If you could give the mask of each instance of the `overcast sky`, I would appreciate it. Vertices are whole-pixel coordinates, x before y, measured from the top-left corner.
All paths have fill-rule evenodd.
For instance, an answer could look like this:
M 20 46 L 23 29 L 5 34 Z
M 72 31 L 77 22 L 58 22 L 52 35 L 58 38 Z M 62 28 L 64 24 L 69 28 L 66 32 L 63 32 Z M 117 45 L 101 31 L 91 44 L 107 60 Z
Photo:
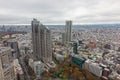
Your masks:
M 0 24 L 30 24 L 32 19 L 32 18 L 36 18 L 42 22 L 42 23 L 47 24 L 64 24 L 65 20 L 74 20 L 72 21 L 76 24 L 96 23 L 120 23 L 120 0 L 0 0 Z

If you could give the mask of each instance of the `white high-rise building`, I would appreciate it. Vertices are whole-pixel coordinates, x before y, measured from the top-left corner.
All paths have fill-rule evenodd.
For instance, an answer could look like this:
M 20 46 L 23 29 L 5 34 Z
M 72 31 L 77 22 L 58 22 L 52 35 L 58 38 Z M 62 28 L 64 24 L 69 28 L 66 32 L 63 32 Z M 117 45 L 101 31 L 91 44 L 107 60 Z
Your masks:
M 52 61 L 52 55 L 51 42 L 51 38 L 50 34 L 51 34 L 49 29 L 43 25 L 38 21 L 36 20 L 38 19 L 33 19 L 32 24 L 31 22 L 32 28 L 32 35 L 33 49 L 33 53 L 38 61 L 39 60 L 40 60 L 44 62 L 48 62 Z
M 42 72 L 45 70 L 44 65 L 41 61 L 35 61 L 33 66 L 34 72 L 35 72 L 37 77 L 40 77 Z

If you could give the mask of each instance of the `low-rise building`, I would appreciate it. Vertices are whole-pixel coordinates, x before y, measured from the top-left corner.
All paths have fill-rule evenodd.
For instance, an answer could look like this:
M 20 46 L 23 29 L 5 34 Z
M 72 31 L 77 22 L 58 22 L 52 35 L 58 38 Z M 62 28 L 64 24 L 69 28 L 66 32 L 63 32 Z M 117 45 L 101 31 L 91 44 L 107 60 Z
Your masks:
M 0 47 L 0 80 L 16 80 L 16 76 L 14 71 L 14 67 L 13 63 L 10 59 L 10 55 L 9 55 L 11 51 L 11 48 L 9 47 Z
M 37 77 L 40 77 L 42 72 L 46 69 L 45 68 L 44 64 L 40 61 L 35 61 L 34 64 L 33 69 L 34 67 L 34 72 L 35 72 Z

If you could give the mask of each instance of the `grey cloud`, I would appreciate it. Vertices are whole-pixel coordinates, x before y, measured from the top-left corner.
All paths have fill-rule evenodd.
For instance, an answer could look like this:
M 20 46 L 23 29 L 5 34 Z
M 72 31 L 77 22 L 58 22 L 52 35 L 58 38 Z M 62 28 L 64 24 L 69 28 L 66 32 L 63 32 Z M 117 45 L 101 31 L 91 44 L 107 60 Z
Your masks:
M 38 18 L 42 22 L 46 24 L 64 24 L 64 21 L 67 19 L 71 19 L 77 23 L 91 23 L 102 22 L 100 23 L 107 22 L 119 22 L 120 20 L 120 11 L 119 3 L 120 5 L 120 0 L 0 0 L 0 24 L 8 23 L 17 24 L 15 23 L 26 24 L 30 24 L 31 19 L 35 17 L 36 18 Z

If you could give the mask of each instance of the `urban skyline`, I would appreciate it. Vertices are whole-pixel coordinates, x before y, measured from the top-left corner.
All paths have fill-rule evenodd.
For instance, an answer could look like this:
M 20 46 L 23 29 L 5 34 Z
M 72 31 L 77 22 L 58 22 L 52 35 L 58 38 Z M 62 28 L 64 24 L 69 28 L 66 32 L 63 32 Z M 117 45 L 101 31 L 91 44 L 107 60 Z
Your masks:
M 120 10 L 120 0 L 0 0 L 0 80 L 120 80 Z
M 34 18 L 31 22 L 31 29 L 30 26 L 10 26 L 7 30 L 6 25 L 1 27 L 0 34 L 1 32 L 0 39 L 0 49 L 1 53 L 0 62 L 0 70 L 2 71 L 1 76 L 0 75 L 1 80 L 8 80 L 8 77 L 12 79 L 19 80 L 37 80 L 42 79 L 40 80 L 48 79 L 46 80 L 53 79 L 65 79 L 70 80 L 68 79 L 79 80 L 120 80 L 120 46 L 119 42 L 120 38 L 120 25 L 98 25 L 100 24 L 94 25 L 83 25 L 74 27 L 72 27 L 76 25 L 72 25 L 74 22 L 70 20 L 66 20 L 64 23 L 63 28 L 62 28 L 58 26 L 62 26 L 57 24 L 55 28 L 52 24 L 52 27 L 45 25 L 44 25 L 38 20 Z M 7 68 L 7 70 L 5 69 L 3 68 Z M 9 51 L 6 50 L 9 49 Z

